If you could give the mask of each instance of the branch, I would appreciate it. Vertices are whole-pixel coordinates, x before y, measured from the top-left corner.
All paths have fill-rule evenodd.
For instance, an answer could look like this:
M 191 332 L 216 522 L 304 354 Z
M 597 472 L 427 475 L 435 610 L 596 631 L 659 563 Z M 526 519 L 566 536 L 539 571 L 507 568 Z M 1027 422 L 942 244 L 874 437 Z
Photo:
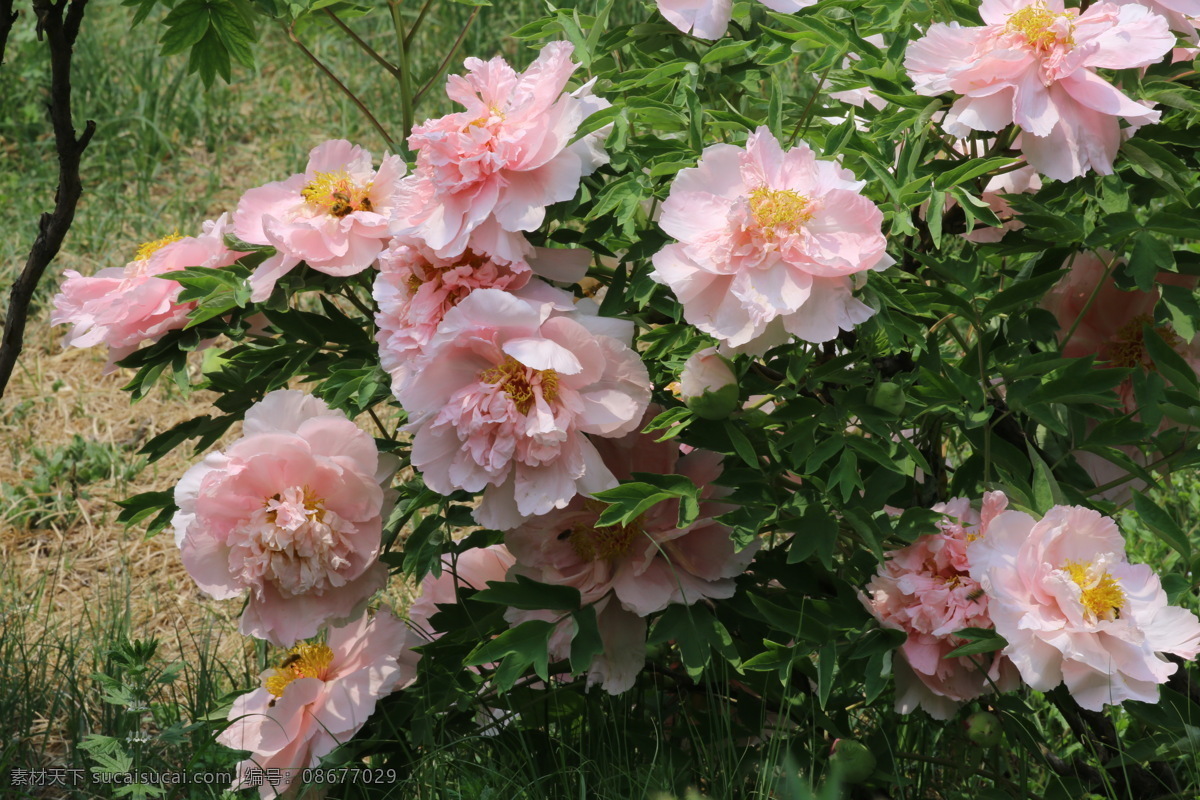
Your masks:
M 472 11 L 451 48 L 443 60 L 428 80 L 418 91 L 413 98 L 412 102 L 414 107 L 434 84 L 447 68 L 457 52 L 480 10 L 481 6 L 476 6 Z
M 289 38 L 315 66 L 323 72 L 359 109 L 381 135 L 390 148 L 395 148 L 395 141 L 361 100 L 321 61 L 300 41 L 295 32 L 294 23 L 286 28 Z
M 0 0 L 0 66 L 2 66 L 4 61 L 5 48 L 9 34 L 18 16 L 17 12 L 13 11 L 13 0 Z
M 88 120 L 81 136 L 76 137 L 71 110 L 71 70 L 72 48 L 82 20 L 87 0 L 61 0 L 54 4 L 47 0 L 33 0 L 39 36 L 46 42 L 50 55 L 51 80 L 49 110 L 59 165 L 59 175 L 54 210 L 40 216 L 37 236 L 21 273 L 13 285 L 0 348 L 0 397 L 2 397 L 23 346 L 23 338 L 33 294 L 47 267 L 59 251 L 65 236 L 72 223 L 82 190 L 79 168 L 82 154 L 95 131 L 95 121 Z M 0 31 L 1 45 L 11 25 L 11 18 Z M 0 0 L 4 5 L 0 10 L 11 7 L 11 0 Z

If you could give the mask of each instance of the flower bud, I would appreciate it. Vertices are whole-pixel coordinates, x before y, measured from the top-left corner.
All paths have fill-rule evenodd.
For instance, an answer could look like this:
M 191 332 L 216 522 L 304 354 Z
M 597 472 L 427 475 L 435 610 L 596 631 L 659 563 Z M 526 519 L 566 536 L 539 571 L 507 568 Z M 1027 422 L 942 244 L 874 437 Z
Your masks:
M 830 764 L 839 769 L 842 781 L 848 784 L 862 783 L 869 778 L 876 768 L 876 759 L 872 752 L 864 745 L 856 740 L 836 739 L 833 744 L 830 753 Z
M 985 711 L 980 711 L 969 716 L 964 724 L 967 738 L 976 745 L 983 747 L 994 747 L 1001 741 L 1002 729 L 999 719 L 993 714 Z
M 685 363 L 680 376 L 680 394 L 687 407 L 701 418 L 715 420 L 727 418 L 738 406 L 739 390 L 736 378 L 728 361 L 717 353 L 716 348 L 711 347 L 696 352 Z

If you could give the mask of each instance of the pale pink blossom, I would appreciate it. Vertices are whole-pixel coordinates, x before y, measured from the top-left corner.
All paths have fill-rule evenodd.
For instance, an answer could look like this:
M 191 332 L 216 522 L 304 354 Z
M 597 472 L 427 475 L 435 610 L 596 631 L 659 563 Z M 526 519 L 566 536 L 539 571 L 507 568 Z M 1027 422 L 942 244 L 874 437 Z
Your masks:
M 1053 179 L 1068 180 L 1092 170 L 1109 175 L 1122 135 L 1119 119 L 1124 118 L 1132 129 L 1157 122 L 1160 115 L 1153 107 L 1132 100 L 1096 73 L 1095 69 L 1128 69 L 1157 63 L 1176 44 L 1165 20 L 1141 6 L 1097 2 L 1081 14 L 1078 9 L 1065 9 L 1062 0 L 984 0 L 979 10 L 985 26 L 964 28 L 957 23 L 938 23 L 908 48 L 905 63 L 918 94 L 935 96 L 949 91 L 962 96 L 953 104 L 944 122 L 945 131 L 961 138 L 973 131 L 998 131 L 1014 123 L 1022 128 L 1021 148 L 1031 166 Z
M 374 169 L 371 153 L 344 140 L 329 140 L 311 150 L 305 172 L 245 192 L 233 215 L 234 234 L 245 243 L 274 247 L 277 252 L 261 263 L 250 279 L 251 301 L 262 302 L 269 297 L 277 281 L 303 262 L 316 271 L 338 277 L 352 276 L 370 267 L 390 240 L 389 221 L 396 204 L 400 180 L 407 168 L 399 156 L 386 154 L 378 171 Z
M 617 484 L 589 437 L 621 437 L 635 428 L 649 402 L 650 384 L 646 369 L 635 351 L 611 336 L 591 332 L 589 324 L 612 330 L 611 323 L 599 317 L 555 315 L 552 303 L 534 304 L 497 289 L 477 289 L 446 313 L 412 379 L 401 388 L 398 398 L 411 419 L 406 429 L 413 434 L 412 462 L 431 489 L 446 495 L 457 489 L 485 492 L 474 517 L 482 525 L 497 529 L 512 528 L 525 517 L 564 507 L 578 493 L 588 494 Z
M 188 313 L 196 307 L 195 302 L 181 303 L 177 299 L 182 289 L 178 282 L 157 277 L 186 268 L 217 268 L 231 265 L 245 253 L 230 250 L 223 241 L 228 228 L 228 216 L 223 214 L 217 220 L 204 222 L 202 235 L 194 237 L 169 236 L 141 245 L 134 259 L 122 268 L 105 268 L 88 278 L 73 270 L 64 271 L 66 279 L 53 301 L 52 324 L 68 324 L 72 326 L 64 340 L 64 346 L 87 347 L 102 343 L 108 346 L 106 373 L 115 370 L 115 362 L 129 355 L 145 341 L 156 341 L 166 333 L 186 327 Z
M 738 407 L 740 391 L 736 376 L 732 371 L 730 363 L 718 353 L 716 348 L 710 347 L 696 352 L 684 362 L 679 381 L 679 396 L 689 408 L 699 416 L 708 419 L 724 419 Z
M 613 695 L 629 689 L 644 660 L 645 617 L 674 604 L 689 605 L 705 599 L 724 599 L 734 595 L 734 579 L 743 573 L 760 546 L 756 541 L 738 551 L 728 527 L 713 518 L 731 509 L 718 499 L 729 492 L 714 485 L 722 473 L 720 455 L 697 449 L 682 456 L 677 442 L 656 442 L 653 435 L 632 433 L 622 438 L 596 441 L 596 447 L 614 476 L 630 481 L 633 471 L 685 476 L 701 489 L 699 516 L 684 528 L 678 525 L 679 501 L 660 502 L 626 525 L 597 527 L 597 520 L 605 504 L 578 496 L 562 509 L 530 519 L 506 534 L 506 542 L 517 561 L 512 571 L 548 584 L 572 586 L 580 591 L 583 604 L 595 604 L 606 651 L 589 672 L 589 684 L 598 682 Z M 565 658 L 569 653 L 570 635 L 563 637 L 553 655 Z M 536 614 L 511 610 L 509 620 L 535 618 Z M 652 408 L 644 422 L 659 410 Z
M 659 225 L 678 241 L 654 255 L 652 279 L 669 286 L 682 304 L 687 321 L 720 340 L 726 349 L 759 354 L 794 337 L 810 342 L 826 342 L 868 319 L 875 311 L 852 296 L 855 276 L 867 270 L 884 268 L 895 262 L 885 252 L 881 210 L 859 193 L 864 183 L 833 161 L 820 161 L 803 142 L 785 153 L 766 127 L 756 130 L 743 148 L 721 143 L 706 148 L 696 168 L 680 170 L 664 204 Z
M 1034 689 L 1047 692 L 1063 682 L 1080 707 L 1093 711 L 1131 699 L 1149 703 L 1158 701 L 1158 689 L 1178 668 L 1160 654 L 1172 654 L 1190 661 L 1200 650 L 1200 622 L 1192 612 L 1169 604 L 1158 577 L 1148 565 L 1128 563 L 1124 540 L 1114 521 L 1084 507 L 1055 506 L 1039 522 L 1023 512 L 1007 511 L 994 518 L 984 534 L 967 545 L 971 577 L 978 581 L 989 597 L 989 612 L 997 630 L 1008 642 L 1003 651 L 1014 663 L 1024 681 Z
M 724 36 L 732 17 L 732 0 L 657 0 L 657 5 L 664 18 L 681 31 L 703 39 L 714 40 Z M 767 7 L 780 13 L 795 13 L 804 8 L 814 5 L 819 0 L 759 0 Z
M 398 391 L 411 373 L 411 368 L 433 336 L 447 311 L 477 288 L 512 290 L 527 285 L 531 275 L 530 267 L 523 261 L 511 262 L 496 256 L 479 255 L 469 250 L 454 258 L 441 258 L 419 239 L 397 239 L 379 256 L 379 274 L 374 283 L 373 294 L 379 309 L 375 315 L 381 367 L 392 376 L 393 391 Z
M 1197 35 L 1197 28 L 1200 23 L 1200 0 L 1111 0 L 1118 5 L 1130 4 L 1144 6 L 1152 12 L 1166 19 L 1171 30 L 1184 35 L 1186 39 L 1194 44 L 1200 40 Z M 1186 48 L 1178 48 L 1172 62 L 1192 59 L 1176 57 L 1179 51 Z
M 563 42 L 547 43 L 529 69 L 519 74 L 500 57 L 486 62 L 473 57 L 466 60 L 467 76 L 450 76 L 446 87 L 449 98 L 467 109 L 416 125 L 407 143 L 418 153 L 415 173 L 403 182 L 403 198 L 396 211 L 392 229 L 399 235 L 413 235 L 425 241 L 440 256 L 451 259 L 469 249 L 516 262 L 531 253 L 523 232 L 540 228 L 548 205 L 574 198 L 581 179 L 608 160 L 601 147 L 603 134 L 590 134 L 571 144 L 581 122 L 610 103 L 591 94 L 591 82 L 572 94 L 563 91 L 578 65 L 571 60 L 573 45 Z
M 1118 288 L 1106 265 L 1112 265 L 1114 255 L 1105 251 L 1077 253 L 1067 264 L 1068 272 L 1045 296 L 1041 305 L 1054 315 L 1060 327 L 1059 336 L 1062 346 L 1062 355 L 1069 358 L 1092 357 L 1110 367 L 1152 369 L 1153 365 L 1144 344 L 1144 328 L 1147 324 L 1195 370 L 1200 370 L 1200 336 L 1184 342 L 1169 325 L 1155 325 L 1154 310 L 1159 298 L 1159 291 L 1123 290 Z M 1131 380 L 1125 380 L 1117 390 L 1123 407 L 1128 414 L 1136 411 L 1137 405 Z M 1195 286 L 1195 278 L 1174 273 L 1161 272 L 1155 277 L 1158 283 L 1190 287 Z
M 245 413 L 243 436 L 222 452 L 212 453 L 185 473 L 174 491 L 178 511 L 172 522 L 184 565 L 202 590 L 216 599 L 231 599 L 250 592 L 240 631 L 284 647 L 314 635 L 325 621 L 349 618 L 386 580 L 387 570 L 378 560 L 387 487 L 398 463 L 392 456 L 378 454 L 373 438 L 320 399 L 294 390 L 274 390 Z
M 415 667 L 399 662 L 401 654 L 410 653 L 413 643 L 409 629 L 389 612 L 381 609 L 372 618 L 365 615 L 345 626 L 331 628 L 326 642 L 299 643 L 279 666 L 262 673 L 263 686 L 236 699 L 227 717 L 231 724 L 215 739 L 233 750 L 250 751 L 250 757 L 238 763 L 232 790 L 257 786 L 263 800 L 278 797 L 299 786 L 303 770 L 318 766 L 322 758 L 357 734 L 373 712 L 379 699 L 410 684 L 415 678 Z M 252 778 L 252 769 L 277 770 L 278 783 Z
M 992 690 L 993 684 L 1003 692 L 1015 687 L 1015 673 L 1006 658 L 995 656 L 946 658 L 948 653 L 967 642 L 954 634 L 965 628 L 992 628 L 988 598 L 968 572 L 967 546 L 1005 506 L 1006 498 L 998 492 L 985 496 L 983 515 L 972 509 L 966 498 L 956 498 L 932 508 L 946 516 L 938 524 L 939 532 L 922 535 L 913 544 L 887 554 L 889 558 L 867 585 L 863 603 L 883 626 L 902 631 L 908 636 L 892 662 L 896 681 L 896 710 L 904 714 L 921 707 L 937 720 L 950 719 L 961 704 Z

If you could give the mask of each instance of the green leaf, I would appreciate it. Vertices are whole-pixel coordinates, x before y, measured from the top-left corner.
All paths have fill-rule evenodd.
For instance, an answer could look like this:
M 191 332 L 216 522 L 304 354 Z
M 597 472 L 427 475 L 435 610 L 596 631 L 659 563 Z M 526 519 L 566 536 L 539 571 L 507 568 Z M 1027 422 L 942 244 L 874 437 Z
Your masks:
M 211 24 L 228 53 L 239 63 L 248 69 L 254 69 L 254 45 L 257 39 L 257 32 L 233 3 L 228 0 L 209 0 L 209 9 L 211 17 Z
M 581 600 L 579 590 L 572 586 L 564 585 L 548 585 L 533 580 L 523 575 L 515 575 L 515 582 L 487 581 L 488 588 L 476 592 L 473 598 L 478 601 L 527 610 L 574 610 L 579 608 Z
M 1200 307 L 1197 303 L 1193 290 L 1180 286 L 1165 284 L 1160 284 L 1161 301 L 1169 310 L 1174 331 L 1185 341 L 1191 341 L 1195 335 L 1194 320 L 1200 319 Z
M 701 58 L 700 63 L 705 64 L 731 60 L 746 53 L 755 43 L 751 40 L 727 40 L 711 47 Z
M 536 675 L 544 681 L 548 680 L 548 640 L 557 627 L 555 623 L 542 620 L 529 620 L 505 631 L 489 641 L 482 643 L 469 654 L 464 662 L 464 666 L 480 666 L 504 660 L 503 674 L 499 668 L 495 678 L 499 691 L 508 691 L 518 677 L 532 664 Z
M 576 674 L 581 674 L 587 671 L 596 656 L 603 654 L 604 646 L 601 634 L 598 627 L 595 609 L 592 605 L 587 605 L 574 612 L 572 616 L 576 626 L 576 632 L 571 642 L 570 660 L 572 672 Z
M 1030 305 L 1036 300 L 1041 298 L 1064 274 L 1062 270 L 1055 270 L 1046 274 L 1031 278 L 1019 280 L 991 297 L 983 308 L 982 316 L 986 320 L 998 314 Z
M 210 26 L 210 16 L 206 0 L 184 0 L 165 17 L 161 23 L 167 28 L 160 40 L 162 47 L 161 52 L 164 57 L 180 53 L 194 46 L 204 38 Z
M 825 709 L 833 685 L 833 681 L 837 668 L 838 653 L 836 641 L 830 641 L 823 645 L 818 652 L 817 668 L 818 674 L 818 702 L 821 709 Z
M 1193 369 L 1183 357 L 1163 339 L 1157 330 L 1147 324 L 1144 328 L 1143 343 L 1156 368 L 1176 388 L 1189 391 L 1194 397 L 1200 390 L 1200 381 Z
M 984 159 L 972 159 L 966 162 L 935 176 L 934 181 L 934 188 L 940 191 L 946 191 L 952 187 L 988 173 L 1016 164 L 1018 162 L 1009 157 L 995 157 Z
M 1032 443 L 1027 443 L 1027 449 L 1034 471 L 1032 486 L 1034 502 L 1039 513 L 1044 513 L 1053 506 L 1066 504 L 1066 499 L 1048 464 L 1039 455 Z
M 1134 509 L 1142 521 L 1167 544 L 1183 556 L 1185 560 L 1190 561 L 1191 555 L 1190 543 L 1187 536 L 1168 512 L 1164 510 L 1143 493 L 1135 492 L 1133 499 Z
M 1165 242 L 1150 233 L 1137 234 L 1128 262 L 1128 269 L 1134 278 L 1138 289 L 1144 292 L 1151 291 L 1154 287 L 1156 278 L 1160 270 L 1172 270 L 1175 265 L 1174 255 L 1170 246 Z
M 954 636 L 968 640 L 968 643 L 957 648 L 946 654 L 943 658 L 955 658 L 963 656 L 993 652 L 1004 648 L 1008 643 L 1002 636 L 992 629 L 968 628 L 957 631 Z

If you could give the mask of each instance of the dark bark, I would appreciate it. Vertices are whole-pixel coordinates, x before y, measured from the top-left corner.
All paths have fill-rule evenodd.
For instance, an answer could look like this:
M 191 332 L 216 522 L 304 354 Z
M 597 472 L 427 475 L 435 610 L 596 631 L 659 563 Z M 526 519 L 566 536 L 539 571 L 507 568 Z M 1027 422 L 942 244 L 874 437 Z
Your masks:
M 3 66 L 7 40 L 18 15 L 13 9 L 13 0 L 0 0 L 0 66 Z
M 95 122 L 88 121 L 82 134 L 77 137 L 73 126 L 71 104 L 71 79 L 72 51 L 88 0 L 33 0 L 39 39 L 49 48 L 51 76 L 49 108 L 59 165 L 59 178 L 53 211 L 41 214 L 37 235 L 23 269 L 11 289 L 3 336 L 0 342 L 0 396 L 2 398 L 23 345 L 23 336 L 33 295 L 46 269 L 58 252 L 73 220 L 82 189 L 79 167 L 82 154 L 95 130 Z M 0 4 L 8 3 L 11 8 L 11 0 L 0 0 Z

